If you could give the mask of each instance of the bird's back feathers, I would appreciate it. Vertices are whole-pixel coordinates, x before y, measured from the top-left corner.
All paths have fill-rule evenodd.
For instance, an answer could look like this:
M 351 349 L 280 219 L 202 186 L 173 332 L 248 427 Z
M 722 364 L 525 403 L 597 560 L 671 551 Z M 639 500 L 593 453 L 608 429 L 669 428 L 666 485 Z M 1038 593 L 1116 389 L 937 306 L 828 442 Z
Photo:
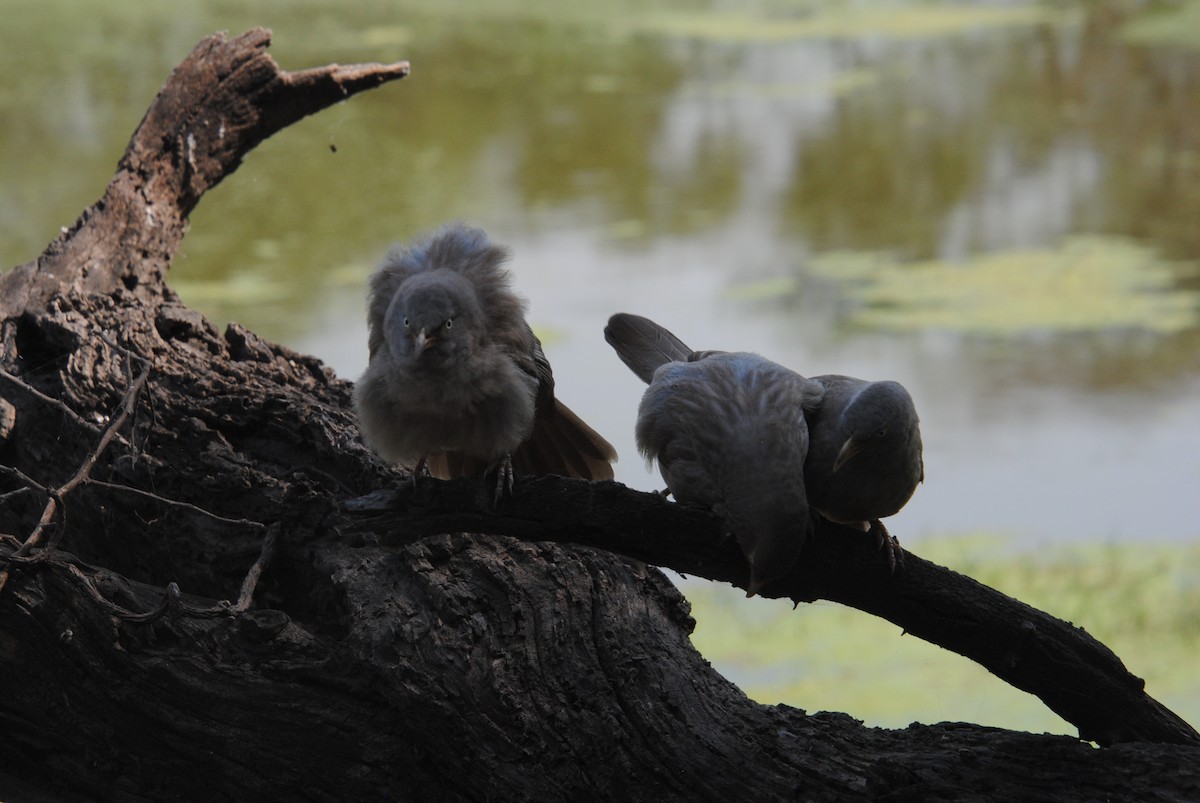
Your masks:
M 664 479 L 678 501 L 704 505 L 718 514 L 742 547 L 751 568 L 750 593 L 791 569 L 807 536 L 809 520 L 803 470 L 809 442 L 804 413 L 807 399 L 822 392 L 818 384 L 755 354 L 714 352 L 701 359 L 666 363 L 657 370 L 641 402 L 635 433 L 640 451 L 649 459 L 657 460 Z

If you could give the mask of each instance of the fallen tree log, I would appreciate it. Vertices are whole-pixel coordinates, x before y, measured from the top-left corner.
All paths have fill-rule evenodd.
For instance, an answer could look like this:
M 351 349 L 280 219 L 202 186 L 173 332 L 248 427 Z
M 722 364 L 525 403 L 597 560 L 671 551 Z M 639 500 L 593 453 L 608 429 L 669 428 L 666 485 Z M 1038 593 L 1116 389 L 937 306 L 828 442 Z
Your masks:
M 688 604 L 654 565 L 744 586 L 741 557 L 709 515 L 613 484 L 522 478 L 511 498 L 493 511 L 478 484 L 425 482 L 412 489 L 360 445 L 346 384 L 317 362 L 232 325 L 222 332 L 180 302 L 164 280 L 193 208 L 257 143 L 305 114 L 408 73 L 404 63 L 281 72 L 266 53 L 269 34 L 254 30 L 238 38 L 209 37 L 176 69 L 137 130 L 104 197 L 39 258 L 0 277 L 0 718 L 6 738 L 0 766 L 10 779 L 79 799 L 129 800 L 310 799 L 922 799 L 1190 799 L 1200 794 L 1200 736 L 1149 696 L 1112 653 L 1077 629 L 911 554 L 895 579 L 866 539 L 831 525 L 821 527 L 795 572 L 766 590 L 772 596 L 843 601 L 978 661 L 1004 680 L 1037 695 L 1105 749 L 1072 739 L 953 724 L 872 730 L 847 716 L 757 705 L 713 671 L 691 645 Z

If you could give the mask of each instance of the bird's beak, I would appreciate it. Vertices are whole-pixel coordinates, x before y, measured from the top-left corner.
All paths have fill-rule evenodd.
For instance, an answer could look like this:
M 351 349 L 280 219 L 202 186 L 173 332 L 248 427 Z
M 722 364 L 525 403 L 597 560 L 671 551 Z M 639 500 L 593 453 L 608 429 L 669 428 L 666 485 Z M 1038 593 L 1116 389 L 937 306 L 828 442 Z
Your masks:
M 843 465 L 862 450 L 864 445 L 863 441 L 857 440 L 853 435 L 843 443 L 833 465 L 833 472 L 836 472 Z
M 432 344 L 437 339 L 430 335 L 427 329 L 422 328 L 417 334 L 415 338 L 416 352 L 421 353 Z

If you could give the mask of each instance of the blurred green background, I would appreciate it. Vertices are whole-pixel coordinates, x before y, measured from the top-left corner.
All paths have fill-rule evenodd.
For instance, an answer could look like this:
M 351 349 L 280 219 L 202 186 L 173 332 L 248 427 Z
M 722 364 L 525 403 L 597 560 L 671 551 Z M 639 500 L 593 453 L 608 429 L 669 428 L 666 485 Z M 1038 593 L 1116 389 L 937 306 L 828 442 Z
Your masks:
M 695 347 L 756 350 L 806 374 L 833 372 L 904 381 L 921 411 L 928 481 L 889 526 L 909 548 L 1082 626 L 1112 647 L 1162 702 L 1200 726 L 1200 307 L 1200 2 L 832 2 L 820 0 L 617 2 L 577 8 L 546 0 L 370 2 L 202 2 L 160 5 L 126 0 L 0 0 L 0 153 L 0 266 L 27 262 L 102 193 L 130 134 L 169 73 L 203 35 L 264 25 L 274 31 L 273 57 L 291 70 L 337 62 L 412 60 L 412 76 L 309 118 L 268 140 L 200 204 L 170 278 L 173 287 L 220 326 L 230 319 L 323 359 L 351 380 L 366 366 L 363 281 L 389 244 L 452 219 L 471 220 L 514 249 L 513 272 L 555 369 L 560 396 L 619 447 L 618 480 L 647 490 L 661 483 L 638 459 L 631 435 L 640 385 L 609 352 L 600 334 L 609 313 L 624 309 L 657 318 Z M 845 712 L 877 725 L 960 720 L 1040 731 L 1073 732 L 1035 699 L 1008 687 L 977 667 L 853 610 L 745 599 L 733 588 L 681 579 L 698 623 L 694 641 L 707 658 L 758 701 Z

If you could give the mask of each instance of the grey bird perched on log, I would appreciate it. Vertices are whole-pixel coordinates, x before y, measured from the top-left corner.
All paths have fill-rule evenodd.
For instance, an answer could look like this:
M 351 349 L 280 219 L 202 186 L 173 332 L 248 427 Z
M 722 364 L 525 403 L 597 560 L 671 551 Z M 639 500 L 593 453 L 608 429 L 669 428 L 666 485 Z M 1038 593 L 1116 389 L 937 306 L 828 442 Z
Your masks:
M 552 372 L 539 341 L 525 319 L 525 302 L 510 290 L 510 274 L 502 266 L 509 253 L 478 229 L 455 224 L 408 246 L 394 248 L 368 282 L 369 365 L 355 387 L 354 400 L 365 442 L 389 462 L 415 462 L 414 480 L 426 467 L 434 477 L 450 478 L 497 471 L 495 500 L 512 487 L 513 474 L 554 474 L 587 479 L 612 479 L 615 452 L 610 444 L 555 398 Z
M 706 506 L 717 514 L 742 548 L 750 567 L 749 597 L 794 567 L 811 525 L 803 475 L 809 440 L 804 411 L 823 391 L 817 384 L 757 354 L 692 351 L 667 330 L 642 317 L 621 313 L 611 317 L 604 335 L 619 357 L 649 385 L 640 403 L 635 433 L 639 451 L 649 460 L 656 460 L 669 491 L 681 502 Z
M 808 441 L 802 472 L 808 505 L 829 520 L 878 533 L 880 545 L 887 549 L 889 566 L 893 571 L 902 549 L 879 520 L 901 510 L 924 477 L 918 418 L 911 397 L 899 382 L 870 382 L 840 375 L 821 375 L 805 380 L 804 390 L 788 397 L 795 408 L 802 408 Z M 644 381 L 651 382 L 657 367 L 671 361 L 696 360 L 714 352 L 693 352 L 667 329 L 639 316 L 620 314 L 612 317 L 605 334 L 624 362 Z

